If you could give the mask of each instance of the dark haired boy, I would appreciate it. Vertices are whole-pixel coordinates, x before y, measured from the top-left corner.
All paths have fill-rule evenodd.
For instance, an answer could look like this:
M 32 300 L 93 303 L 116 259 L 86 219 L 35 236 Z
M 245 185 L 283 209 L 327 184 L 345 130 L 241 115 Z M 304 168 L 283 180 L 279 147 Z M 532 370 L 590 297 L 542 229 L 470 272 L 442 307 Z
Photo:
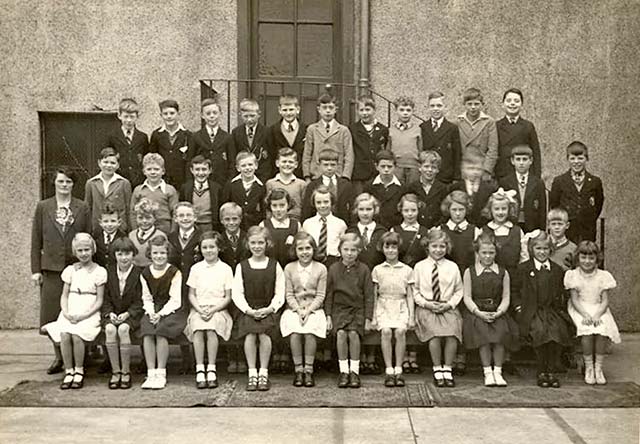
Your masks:
M 107 267 L 115 264 L 115 259 L 112 254 L 111 247 L 112 243 L 118 238 L 127 237 L 127 233 L 122 228 L 122 224 L 123 220 L 118 211 L 112 204 L 106 202 L 103 206 L 98 219 L 99 226 L 93 230 L 92 235 L 96 244 L 96 251 L 94 255 L 94 260 L 99 266 Z
M 405 191 L 404 187 L 394 173 L 395 169 L 395 157 L 389 150 L 382 150 L 377 153 L 376 158 L 376 168 L 379 174 L 364 186 L 364 191 L 372 195 L 378 199 L 380 206 L 379 212 L 377 218 L 381 225 L 390 228 L 402 222 L 402 217 L 398 210 L 398 204 Z
M 179 192 L 179 199 L 193 204 L 196 214 L 196 227 L 202 232 L 212 230 L 219 231 L 219 224 L 218 209 L 220 205 L 222 188 L 211 176 L 211 160 L 201 155 L 196 155 L 190 162 L 191 166 L 190 169 L 192 177 L 184 183 Z
M 297 97 L 292 95 L 283 95 L 279 99 L 278 111 L 281 117 L 279 121 L 270 126 L 267 131 L 267 143 L 271 152 L 277 156 L 279 149 L 287 147 L 292 149 L 295 153 L 297 157 L 297 165 L 293 173 L 298 178 L 303 178 L 302 160 L 307 127 L 307 125 L 299 120 L 300 110 L 299 102 Z
M 422 140 L 422 149 L 426 151 L 429 150 L 437 152 L 440 156 L 442 160 L 440 170 L 436 178 L 445 184 L 449 184 L 456 180 L 460 180 L 460 172 L 461 152 L 459 131 L 457 126 L 445 118 L 446 107 L 444 94 L 440 92 L 431 92 L 428 97 L 428 108 L 430 116 L 429 120 L 424 122 L 420 125 Z
M 201 118 L 204 120 L 205 124 L 200 130 L 192 134 L 193 153 L 194 157 L 199 155 L 210 160 L 211 178 L 216 181 L 222 188 L 230 178 L 235 177 L 235 170 L 234 165 L 235 153 L 233 144 L 231 140 L 231 136 L 219 126 L 221 111 L 220 107 L 216 100 L 209 98 L 203 100 L 201 104 Z
M 253 154 L 256 160 L 256 175 L 263 184 L 270 178 L 273 177 L 275 168 L 274 164 L 275 158 L 267 139 L 268 133 L 267 128 L 259 121 L 261 114 L 258 102 L 256 100 L 246 98 L 240 101 L 240 115 L 242 123 L 232 130 L 231 134 L 233 150 L 236 156 L 242 151 L 246 151 Z M 235 177 L 232 173 L 229 178 Z
M 601 213 L 604 201 L 603 185 L 600 178 L 590 173 L 585 169 L 588 161 L 588 149 L 582 142 L 574 141 L 567 146 L 567 159 L 571 168 L 565 173 L 554 178 L 549 196 L 549 203 L 551 208 L 562 208 L 567 211 L 569 218 L 569 227 L 566 233 L 567 238 L 577 244 L 583 240 L 595 241 L 597 221 Z

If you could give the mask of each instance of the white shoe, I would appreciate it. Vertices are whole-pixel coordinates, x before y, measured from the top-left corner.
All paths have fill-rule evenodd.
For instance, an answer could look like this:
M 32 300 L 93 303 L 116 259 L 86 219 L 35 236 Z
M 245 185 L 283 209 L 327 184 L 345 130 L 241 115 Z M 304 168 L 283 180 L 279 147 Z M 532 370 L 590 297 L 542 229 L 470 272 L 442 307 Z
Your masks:
M 492 371 L 490 371 L 484 373 L 484 385 L 488 387 L 491 387 L 496 386 L 496 380 Z
M 156 376 L 154 372 L 153 374 L 148 374 L 141 386 L 141 389 L 154 389 Z
M 167 380 L 165 375 L 156 375 L 155 379 L 155 383 L 153 387 L 153 389 L 160 390 L 160 389 L 164 389 L 166 386 Z
M 607 381 L 603 373 L 601 365 L 600 367 L 596 365 L 595 370 L 595 383 L 599 385 L 603 385 L 607 384 Z
M 496 371 L 494 370 L 492 374 L 495 380 L 495 385 L 499 387 L 506 387 L 507 383 L 505 379 L 503 378 L 502 373 L 501 371 Z
M 596 384 L 595 374 L 593 366 L 586 366 L 585 371 L 585 375 L 584 379 L 585 383 L 589 385 L 593 385 Z

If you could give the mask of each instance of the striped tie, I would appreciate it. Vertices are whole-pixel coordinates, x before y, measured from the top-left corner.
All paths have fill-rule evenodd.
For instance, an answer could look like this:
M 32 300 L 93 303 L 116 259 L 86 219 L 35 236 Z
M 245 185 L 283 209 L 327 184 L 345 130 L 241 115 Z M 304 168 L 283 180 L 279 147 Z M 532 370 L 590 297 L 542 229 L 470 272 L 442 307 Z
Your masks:
M 366 249 L 368 246 L 369 242 L 368 231 L 368 227 L 365 226 L 362 235 L 363 247 Z
M 434 263 L 434 266 L 432 272 L 432 288 L 433 300 L 438 301 L 440 301 L 441 295 L 440 286 L 439 282 L 438 267 L 437 263 Z
M 322 226 L 321 227 L 319 240 L 318 245 L 318 256 L 322 261 L 326 258 L 327 254 L 327 221 L 326 217 L 321 217 Z

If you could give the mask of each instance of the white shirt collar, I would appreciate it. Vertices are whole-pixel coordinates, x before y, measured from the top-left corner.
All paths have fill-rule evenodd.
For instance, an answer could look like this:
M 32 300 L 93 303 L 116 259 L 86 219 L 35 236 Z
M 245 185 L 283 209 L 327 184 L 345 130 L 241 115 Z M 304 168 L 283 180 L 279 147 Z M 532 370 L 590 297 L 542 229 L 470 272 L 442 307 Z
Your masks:
M 548 258 L 545 262 L 541 262 L 534 258 L 534 263 L 536 270 L 540 271 L 539 270 L 542 268 L 543 264 L 549 271 L 551 267 L 549 259 Z
M 138 236 L 143 239 L 147 239 L 155 230 L 155 227 L 153 226 L 147 230 L 143 230 L 142 228 L 138 228 Z
M 101 173 L 98 174 L 90 179 L 91 180 L 101 180 L 106 188 L 112 183 L 116 181 L 124 178 L 116 172 L 108 181 L 104 179 Z
M 372 234 L 376 227 L 376 223 L 377 222 L 373 221 L 366 225 L 365 225 L 360 222 L 357 223 L 357 225 L 358 229 L 361 234 L 363 233 L 365 228 L 367 228 L 368 237 L 370 238 Z
M 497 274 L 499 273 L 499 269 L 498 265 L 494 262 L 491 266 L 487 267 L 486 267 L 479 262 L 475 261 L 475 271 L 478 276 L 484 272 L 487 268 L 496 273 Z
M 274 228 L 289 228 L 291 223 L 291 219 L 288 217 L 283 221 L 279 221 L 271 216 L 270 221 Z
M 298 260 L 297 264 L 297 268 L 299 273 L 310 273 L 313 263 L 313 261 L 306 266 L 302 266 L 300 262 Z
M 403 263 L 399 261 L 395 264 L 393 265 L 388 262 L 389 261 L 384 261 L 382 264 L 383 267 L 397 268 L 401 268 L 403 267 Z
M 416 220 L 416 222 L 410 225 L 404 222 L 401 223 L 401 228 L 405 231 L 413 231 L 418 232 L 420 227 L 419 223 Z
M 483 120 L 489 119 L 491 117 L 484 112 L 485 111 L 480 111 L 479 118 L 472 122 L 467 118 L 467 116 L 466 112 L 461 114 L 458 116 L 458 120 L 462 120 L 467 122 L 468 124 L 472 126 Z
M 325 122 L 325 121 L 321 119 L 319 122 L 320 125 L 322 129 L 326 131 L 327 123 L 330 125 L 330 130 L 334 130 L 333 129 L 335 126 L 335 119 L 333 119 L 329 122 Z
M 159 188 L 161 189 L 162 193 L 166 193 L 166 182 L 162 179 L 161 179 L 158 185 L 154 187 L 149 184 L 147 179 L 143 182 L 142 187 L 146 187 L 150 189 L 152 191 L 154 191 Z
M 158 132 L 163 132 L 165 131 L 172 135 L 176 133 L 181 130 L 184 131 L 186 131 L 185 127 L 181 124 L 183 123 L 178 123 L 177 127 L 176 127 L 175 131 L 171 132 L 167 129 L 165 124 L 162 125 L 158 130 Z
M 466 219 L 462 221 L 462 222 L 458 224 L 454 223 L 451 219 L 449 219 L 446 224 L 447 226 L 450 230 L 454 230 L 456 228 L 456 224 L 461 230 L 466 230 L 469 224 L 467 220 Z
M 437 119 L 431 118 L 431 120 L 430 118 L 432 125 L 434 121 L 437 124 L 438 128 L 441 126 L 444 120 L 444 116 L 440 117 L 442 118 Z
M 124 272 L 123 273 L 117 265 L 116 267 L 117 275 L 119 280 L 123 281 L 127 281 L 126 280 L 128 277 L 133 268 L 133 264 L 131 264 L 128 269 Z
M 186 234 L 187 239 L 189 239 L 192 235 L 195 230 L 195 229 L 193 226 L 191 229 L 185 232 L 181 229 L 179 229 L 179 236 L 181 240 Z
M 493 220 L 489 222 L 488 221 L 487 226 L 493 230 L 503 227 L 510 229 L 513 227 L 513 223 L 509 220 L 505 221 L 506 222 L 502 224 L 498 224 Z
M 254 175 L 253 179 L 249 182 L 246 183 L 251 183 L 255 182 L 262 186 L 263 184 L 258 177 Z M 237 180 L 243 181 L 242 176 L 243 175 L 239 174 L 233 178 L 232 181 L 233 182 L 239 181 Z
M 508 122 L 511 123 L 513 121 L 515 123 L 517 123 L 520 117 L 519 115 L 518 115 L 514 117 L 506 116 L 505 116 Z
M 516 176 L 519 183 L 523 178 L 525 182 L 528 180 L 528 173 L 523 174 L 516 172 Z
M 430 256 L 428 256 L 426 260 L 431 264 L 431 265 L 436 264 L 441 267 L 446 259 L 447 258 L 442 258 L 437 261 L 436 261 Z
M 216 136 L 219 129 L 219 126 L 213 127 L 206 125 L 206 129 L 209 136 L 213 135 L 214 137 Z
M 293 128 L 293 132 L 297 131 L 299 127 L 298 119 L 294 119 L 292 122 L 288 122 L 284 119 L 282 119 L 281 124 L 281 128 L 284 134 L 289 133 L 288 128 L 290 123 L 291 124 Z
M 394 175 L 391 181 L 388 185 L 385 185 L 381 178 L 381 175 L 377 175 L 374 179 L 372 183 L 372 185 L 376 185 L 381 184 L 387 186 L 394 184 L 399 186 L 403 186 L 402 185 L 398 178 Z
M 288 185 L 294 182 L 298 178 L 294 175 L 292 175 L 290 180 L 289 181 L 285 181 L 282 177 L 280 173 L 277 173 L 275 177 L 274 178 L 275 180 L 280 182 L 285 185 Z
M 327 186 L 331 184 L 332 183 L 337 186 L 337 176 L 335 175 L 331 177 L 328 177 L 324 175 L 320 176 L 322 177 L 323 184 Z
M 124 136 L 126 137 L 127 135 L 127 131 L 131 131 L 131 136 L 133 139 L 133 136 L 135 132 L 135 127 L 130 130 L 125 128 L 124 126 L 121 126 L 121 130 Z

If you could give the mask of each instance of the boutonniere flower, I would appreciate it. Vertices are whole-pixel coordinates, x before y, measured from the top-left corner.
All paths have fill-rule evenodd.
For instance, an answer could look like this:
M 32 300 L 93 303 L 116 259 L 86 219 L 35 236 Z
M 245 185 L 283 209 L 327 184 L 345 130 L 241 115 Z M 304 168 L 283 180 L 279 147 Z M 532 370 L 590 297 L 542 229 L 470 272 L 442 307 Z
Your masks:
M 59 207 L 56 212 L 56 222 L 62 226 L 65 227 L 72 225 L 74 221 L 74 216 L 72 212 L 69 208 L 65 207 Z
M 531 278 L 532 277 L 535 277 L 535 272 L 532 270 L 530 273 Z

